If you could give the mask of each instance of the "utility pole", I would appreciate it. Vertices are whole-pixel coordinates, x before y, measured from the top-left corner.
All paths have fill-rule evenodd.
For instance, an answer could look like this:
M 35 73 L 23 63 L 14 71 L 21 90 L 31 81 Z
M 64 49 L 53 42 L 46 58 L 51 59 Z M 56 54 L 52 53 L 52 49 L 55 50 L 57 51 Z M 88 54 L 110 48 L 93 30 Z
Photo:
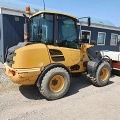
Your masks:
M 44 12 L 45 10 L 45 1 L 43 0 L 44 8 Z

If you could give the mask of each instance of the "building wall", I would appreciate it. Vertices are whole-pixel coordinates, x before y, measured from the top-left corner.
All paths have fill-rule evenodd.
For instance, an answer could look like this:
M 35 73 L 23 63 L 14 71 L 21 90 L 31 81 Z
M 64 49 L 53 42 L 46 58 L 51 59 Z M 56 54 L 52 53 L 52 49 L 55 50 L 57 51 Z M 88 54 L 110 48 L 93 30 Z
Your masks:
M 91 31 L 91 39 L 89 40 L 93 41 L 92 40 L 96 41 L 97 44 L 98 31 L 99 32 L 105 32 L 106 34 L 105 45 L 97 45 L 96 44 L 95 49 L 100 50 L 108 50 L 115 51 L 119 51 L 119 44 L 116 45 L 118 46 L 114 45 L 116 46 L 112 45 L 114 46 L 110 45 L 111 35 L 111 33 L 114 33 L 120 35 L 120 31 L 107 29 L 98 28 L 85 26 L 82 26 L 81 29 L 83 30 L 87 30 Z
M 4 62 L 3 61 L 3 55 L 4 57 L 3 52 L 3 29 L 2 18 L 2 14 L 0 14 L 0 61 Z
M 4 48 L 3 52 L 5 56 L 5 54 L 7 49 L 13 46 L 18 44 L 19 42 L 23 42 L 24 40 L 24 17 L 20 16 L 16 16 L 12 15 L 3 14 L 3 36 Z M 2 58 L 4 58 L 3 62 L 5 61 L 5 57 Z

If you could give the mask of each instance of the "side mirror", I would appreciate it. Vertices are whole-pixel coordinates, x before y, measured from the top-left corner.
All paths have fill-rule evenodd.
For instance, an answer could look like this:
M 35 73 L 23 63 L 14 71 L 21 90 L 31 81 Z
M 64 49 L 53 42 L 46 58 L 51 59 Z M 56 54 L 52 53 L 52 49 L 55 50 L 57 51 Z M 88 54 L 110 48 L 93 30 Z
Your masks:
M 87 18 L 88 20 L 88 26 L 92 25 L 91 24 L 91 18 L 89 17 L 81 17 L 83 18 L 78 18 L 78 19 L 79 24 L 81 22 L 79 20 L 82 19 Z
M 91 20 L 89 16 L 88 18 L 88 26 L 92 25 L 91 24 Z

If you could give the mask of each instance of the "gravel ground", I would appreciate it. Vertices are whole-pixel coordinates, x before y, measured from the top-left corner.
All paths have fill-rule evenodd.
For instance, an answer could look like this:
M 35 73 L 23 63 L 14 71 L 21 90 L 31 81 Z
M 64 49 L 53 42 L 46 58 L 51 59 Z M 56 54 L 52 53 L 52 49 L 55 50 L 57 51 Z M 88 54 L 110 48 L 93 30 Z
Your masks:
M 5 82 L 9 81 L 9 80 L 4 73 L 3 65 L 0 61 L 0 84 L 1 82 Z
M 93 86 L 89 80 L 85 75 L 81 75 L 76 77 L 73 77 L 72 80 L 70 88 L 66 96 L 58 100 L 50 101 L 48 101 L 41 96 L 36 86 L 25 86 L 12 83 L 4 74 L 1 68 L 0 70 L 0 120 L 120 120 L 120 77 L 118 76 L 112 76 L 108 85 L 104 87 L 97 87 Z

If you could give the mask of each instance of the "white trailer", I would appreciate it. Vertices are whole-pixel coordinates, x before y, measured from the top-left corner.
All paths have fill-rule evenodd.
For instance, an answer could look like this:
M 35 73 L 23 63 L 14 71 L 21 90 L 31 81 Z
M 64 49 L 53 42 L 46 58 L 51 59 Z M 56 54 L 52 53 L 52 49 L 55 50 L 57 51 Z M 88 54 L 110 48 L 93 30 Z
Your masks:
M 108 56 L 112 61 L 111 65 L 113 69 L 114 68 L 120 70 L 120 52 L 112 51 L 106 50 L 102 50 L 101 52 L 102 56 Z

